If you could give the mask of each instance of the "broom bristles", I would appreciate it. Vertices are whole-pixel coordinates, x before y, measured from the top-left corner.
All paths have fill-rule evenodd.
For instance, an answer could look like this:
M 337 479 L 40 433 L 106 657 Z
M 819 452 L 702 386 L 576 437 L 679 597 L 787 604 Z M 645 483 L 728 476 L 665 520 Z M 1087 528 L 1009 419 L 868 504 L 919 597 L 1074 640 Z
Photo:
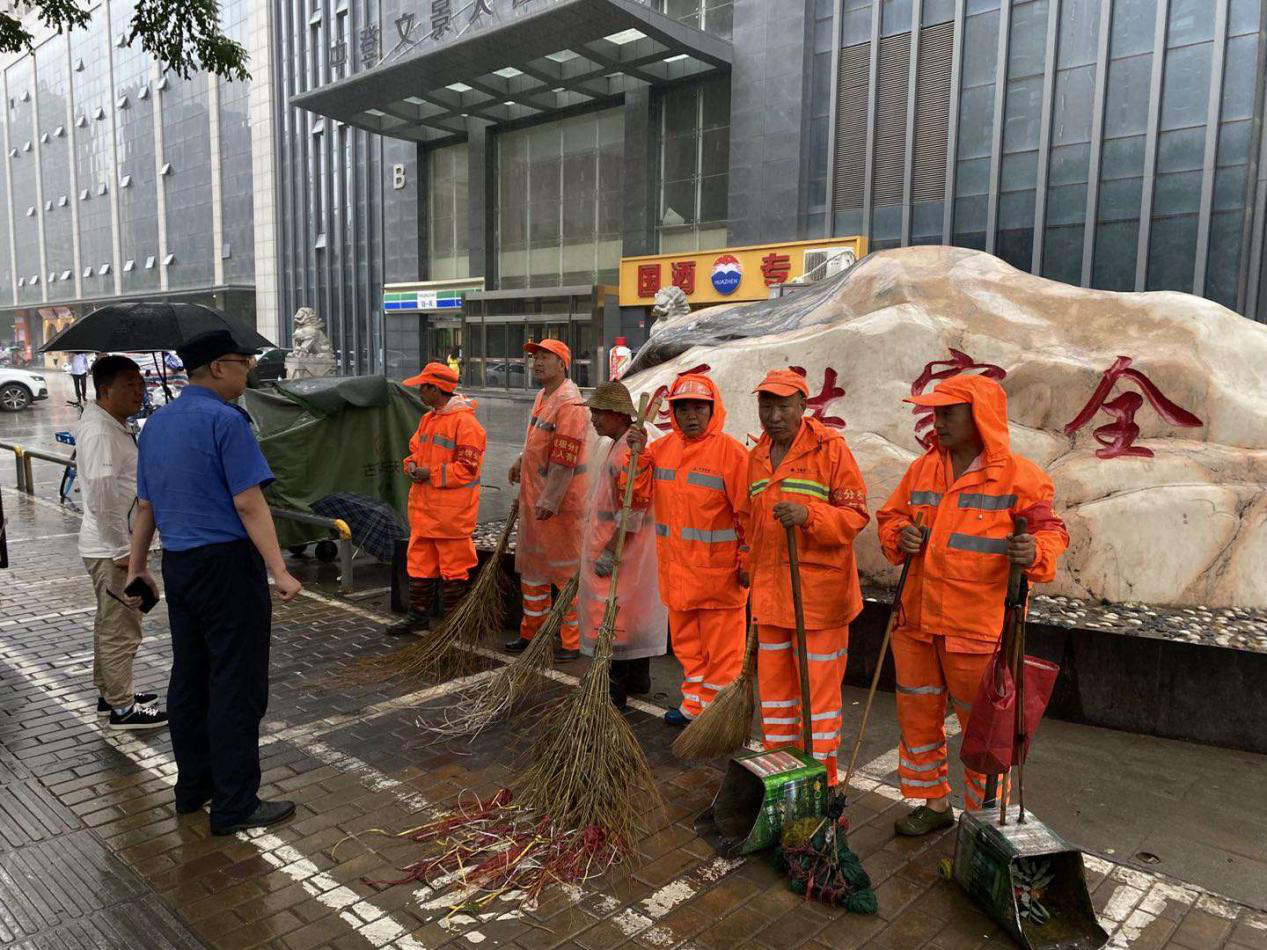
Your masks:
M 752 685 L 757 636 L 755 623 L 749 626 L 743 668 L 739 676 L 719 692 L 711 703 L 685 729 L 672 745 L 672 752 L 675 757 L 690 760 L 711 759 L 730 754 L 744 745 L 749 738 L 755 709 L 755 697 Z
M 468 675 L 484 667 L 488 662 L 477 649 L 485 636 L 500 629 L 504 613 L 503 607 L 508 585 L 501 563 L 518 516 L 518 500 L 512 504 L 497 544 L 464 597 L 437 629 L 429 632 L 418 642 L 386 655 L 364 658 L 353 667 L 352 678 L 359 682 L 373 684 L 400 677 L 429 681 L 436 681 Z
M 555 820 L 562 827 L 575 829 L 596 828 L 602 831 L 619 851 L 630 853 L 649 816 L 660 807 L 662 799 L 642 749 L 624 716 L 612 704 L 609 693 L 615 610 L 609 610 L 596 638 L 594 659 L 577 690 L 549 705 L 539 720 L 540 728 L 521 784 L 520 801 Z
M 579 584 L 579 576 L 574 574 L 560 592 L 542 626 L 525 649 L 511 663 L 504 666 L 487 682 L 476 684 L 462 691 L 451 706 L 452 712 L 440 723 L 425 726 L 431 731 L 450 737 L 462 735 L 476 736 L 493 723 L 507 719 L 524 709 L 550 681 L 544 674 L 553 667 L 554 640 L 575 598 Z

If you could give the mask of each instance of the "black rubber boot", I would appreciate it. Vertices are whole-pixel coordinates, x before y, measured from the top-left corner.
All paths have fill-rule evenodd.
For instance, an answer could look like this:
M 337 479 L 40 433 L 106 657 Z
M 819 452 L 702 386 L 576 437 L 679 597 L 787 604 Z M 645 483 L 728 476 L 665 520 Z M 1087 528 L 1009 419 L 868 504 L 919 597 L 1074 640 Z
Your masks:
M 385 629 L 384 634 L 391 636 L 405 636 L 422 634 L 429 630 L 431 616 L 440 584 L 438 578 L 421 578 L 409 577 L 409 613 L 407 619 Z
M 462 600 L 468 590 L 468 582 L 465 578 L 460 580 L 442 580 L 441 585 L 441 607 L 442 615 L 447 618 Z

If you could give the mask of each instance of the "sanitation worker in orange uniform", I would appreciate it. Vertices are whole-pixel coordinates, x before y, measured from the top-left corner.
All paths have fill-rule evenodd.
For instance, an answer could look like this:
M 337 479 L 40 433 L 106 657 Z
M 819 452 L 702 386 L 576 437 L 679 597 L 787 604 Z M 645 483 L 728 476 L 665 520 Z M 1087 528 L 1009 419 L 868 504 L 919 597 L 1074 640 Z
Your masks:
M 404 472 L 412 479 L 408 503 L 410 530 L 408 561 L 410 602 L 408 619 L 384 631 L 391 636 L 426 632 L 437 600 L 446 614 L 461 600 L 477 559 L 472 537 L 476 525 L 480 495 L 480 477 L 486 446 L 486 432 L 475 416 L 476 402 L 456 393 L 459 375 L 443 363 L 431 362 L 418 375 L 404 381 L 405 385 L 419 385 L 421 399 L 430 411 L 424 414 L 410 443 L 410 453 L 403 461 Z
M 590 465 L 590 488 L 579 587 L 582 652 L 593 656 L 604 619 L 615 563 L 631 447 L 629 433 L 637 413 L 627 388 L 616 380 L 600 384 L 588 402 L 594 431 L 604 440 L 594 448 Z M 657 551 L 654 527 L 650 515 L 650 485 L 635 480 L 617 575 L 617 611 L 614 622 L 609 692 L 614 706 L 625 710 L 629 695 L 647 693 L 651 690 L 650 658 L 664 654 L 668 626 L 666 612 L 657 591 Z
M 745 607 L 748 597 L 747 578 L 741 567 L 742 521 L 747 514 L 748 452 L 741 443 L 723 431 L 726 415 L 720 390 L 708 376 L 697 374 L 678 376 L 669 391 L 673 433 L 650 444 L 640 459 L 638 486 L 647 485 L 653 497 L 660 597 L 668 611 L 672 648 L 683 669 L 682 706 L 668 710 L 663 718 L 669 725 L 684 726 L 712 702 L 717 692 L 736 678 L 741 672 L 745 642 Z M 633 427 L 627 439 L 641 451 L 646 442 L 645 428 Z
M 845 671 L 850 623 L 863 607 L 852 542 L 868 522 L 865 482 L 841 434 L 804 415 L 808 388 L 803 377 L 787 369 L 770 372 L 756 389 L 763 436 L 749 455 L 748 571 L 751 577 L 751 609 L 759 634 L 758 677 L 764 744 L 768 748 L 800 745 L 804 705 L 800 690 L 794 607 L 785 527 L 794 526 L 799 558 L 810 684 L 809 710 L 813 757 L 825 763 L 830 786 L 838 784 L 836 761 L 842 724 L 841 685 Z
M 577 386 L 567 376 L 572 354 L 563 341 L 548 339 L 524 344 L 524 351 L 531 354 L 534 379 L 543 387 L 536 397 L 520 458 L 511 466 L 509 481 L 520 484 L 516 567 L 521 577 L 523 616 L 519 637 L 505 645 L 508 652 L 522 652 L 542 625 L 552 606 L 552 588 L 562 588 L 578 570 L 586 499 L 585 458 L 589 412 Z M 554 656 L 558 661 L 578 659 L 580 643 L 578 619 L 574 603 L 565 617 L 560 633 L 561 645 Z
M 897 710 L 900 728 L 899 771 L 903 796 L 925 802 L 894 824 L 899 835 L 917 836 L 951 825 L 945 723 L 948 696 L 962 727 L 966 725 L 984 670 L 1001 636 L 1010 565 L 1019 565 L 1032 582 L 1050 582 L 1069 540 L 1062 521 L 1052 512 L 1053 482 L 1034 463 L 1010 452 L 1006 393 L 996 382 L 976 375 L 961 375 L 941 382 L 931 393 L 905 401 L 934 408 L 935 444 L 910 466 L 898 488 L 876 515 L 883 554 L 895 565 L 912 558 L 892 645 L 896 669 Z M 965 805 L 970 809 L 982 808 L 987 776 L 966 769 Z M 1013 524 L 1017 517 L 1027 518 L 1027 534 L 1015 534 Z M 921 514 L 928 539 L 913 521 Z

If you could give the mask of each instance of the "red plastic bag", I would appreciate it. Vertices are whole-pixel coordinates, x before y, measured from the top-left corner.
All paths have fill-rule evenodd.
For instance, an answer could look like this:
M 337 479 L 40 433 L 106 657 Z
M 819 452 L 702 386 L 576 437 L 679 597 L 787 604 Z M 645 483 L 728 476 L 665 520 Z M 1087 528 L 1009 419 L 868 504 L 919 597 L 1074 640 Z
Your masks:
M 1022 744 L 1016 743 L 1016 693 L 1012 676 L 1000 649 L 996 651 L 983 671 L 981 683 L 962 741 L 960 758 L 968 768 L 987 775 L 1003 773 L 1025 759 L 1034 733 L 1050 699 L 1059 671 L 1059 665 L 1031 656 L 1025 656 L 1025 691 L 1024 740 Z

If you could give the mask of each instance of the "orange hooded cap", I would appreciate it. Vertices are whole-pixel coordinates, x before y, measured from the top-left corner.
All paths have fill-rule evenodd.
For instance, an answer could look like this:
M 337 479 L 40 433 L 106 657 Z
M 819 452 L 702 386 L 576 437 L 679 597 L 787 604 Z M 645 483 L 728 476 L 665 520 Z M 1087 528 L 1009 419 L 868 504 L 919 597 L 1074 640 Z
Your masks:
M 946 406 L 966 403 L 971 406 L 974 423 L 984 445 L 984 462 L 1001 462 L 1011 455 L 1006 392 L 997 382 L 980 375 L 958 375 L 939 383 L 931 393 L 905 398 L 905 402 L 924 407 Z M 932 451 L 941 451 L 934 432 L 934 445 Z
M 712 415 L 700 439 L 707 438 L 723 430 L 726 417 L 726 413 L 721 391 L 710 377 L 700 374 L 684 374 L 677 377 L 671 387 L 667 399 L 671 424 L 674 432 L 684 439 L 686 438 L 678 425 L 675 415 L 672 410 L 672 403 L 679 399 L 712 400 Z

